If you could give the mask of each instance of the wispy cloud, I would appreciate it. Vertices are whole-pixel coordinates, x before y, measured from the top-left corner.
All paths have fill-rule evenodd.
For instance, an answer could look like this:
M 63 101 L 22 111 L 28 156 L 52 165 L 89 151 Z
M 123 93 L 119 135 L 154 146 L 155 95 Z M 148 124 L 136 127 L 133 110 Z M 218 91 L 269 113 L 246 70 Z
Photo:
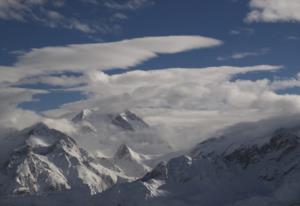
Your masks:
M 127 19 L 127 12 L 142 8 L 147 5 L 152 5 L 151 0 L 125 0 L 121 2 L 112 0 L 99 1 L 93 0 L 77 0 L 76 2 L 82 5 L 83 8 L 88 8 L 90 9 L 89 15 L 96 13 L 93 11 L 97 11 L 98 15 L 87 16 L 85 12 L 81 10 L 82 8 L 74 5 L 75 1 L 65 0 L 56 0 L 52 1 L 42 0 L 5 0 L 0 2 L 0 19 L 5 20 L 11 20 L 23 22 L 32 22 L 39 23 L 45 26 L 53 28 L 59 28 L 72 29 L 87 33 L 91 33 L 98 32 L 105 33 L 113 31 L 117 28 L 118 30 L 121 22 Z M 99 15 L 99 11 L 105 11 L 105 15 Z M 66 8 L 73 8 L 71 10 Z
M 229 31 L 229 34 L 234 36 L 238 35 L 242 35 L 242 34 L 250 36 L 254 34 L 255 34 L 255 30 L 252 28 L 240 28 L 238 29 L 233 29 Z
M 153 5 L 154 3 L 154 1 L 150 0 L 133 0 L 123 1 L 111 0 L 107 0 L 104 4 L 106 7 L 119 10 L 134 10 L 145 7 L 146 6 Z
M 233 59 L 237 60 L 242 59 L 249 57 L 252 57 L 265 55 L 269 53 L 271 49 L 265 48 L 258 51 L 254 52 L 238 52 L 234 53 L 230 56 L 224 57 L 217 57 L 217 60 L 222 61 Z
M 160 54 L 171 54 L 195 49 L 208 48 L 218 46 L 222 44 L 222 41 L 216 39 L 199 36 L 168 36 L 164 37 L 147 37 L 121 41 L 117 42 L 84 44 L 77 44 L 58 47 L 49 47 L 34 49 L 19 56 L 17 61 L 14 66 L 10 67 L 0 66 L 0 81 L 11 82 L 16 82 L 24 78 L 38 75 L 58 73 L 69 71 L 83 73 L 87 73 L 99 70 L 104 70 L 116 68 L 121 68 L 125 69 L 139 64 Z
M 272 89 L 277 90 L 282 90 L 291 88 L 300 87 L 300 73 L 298 73 L 296 77 L 292 78 L 285 79 L 281 78 L 278 78 L 272 82 L 271 87 Z
M 288 41 L 289 40 L 295 41 L 300 40 L 300 37 L 299 36 L 295 36 L 291 35 L 286 37 Z

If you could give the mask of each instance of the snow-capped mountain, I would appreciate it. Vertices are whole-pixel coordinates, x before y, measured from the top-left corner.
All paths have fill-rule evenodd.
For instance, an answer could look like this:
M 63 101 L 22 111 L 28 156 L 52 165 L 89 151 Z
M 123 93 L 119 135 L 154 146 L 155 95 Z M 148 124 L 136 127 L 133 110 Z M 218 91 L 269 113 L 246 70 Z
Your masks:
M 103 123 L 107 124 L 111 124 L 108 126 L 114 126 L 122 130 L 128 130 L 132 131 L 150 127 L 143 120 L 143 119 L 139 117 L 131 111 L 127 110 L 121 113 L 113 113 L 105 114 L 97 112 L 99 110 L 94 108 L 95 109 L 84 109 L 73 118 L 72 117 L 72 121 L 76 123 L 89 122 L 93 125 L 97 126 L 100 122 L 101 123 L 103 127 Z
M 300 187 L 299 183 L 300 179 L 300 127 L 285 129 L 279 129 L 269 135 L 258 137 L 237 139 L 234 137 L 227 136 L 208 140 L 198 145 L 185 155 L 174 158 L 167 162 L 163 162 L 139 180 L 129 183 L 125 183 L 114 187 L 101 194 L 96 198 L 95 202 L 101 202 L 105 205 L 116 206 L 120 205 L 124 206 L 135 205 L 169 205 L 192 206 L 204 205 L 207 206 L 251 206 L 255 205 L 280 206 L 292 206 L 300 204 Z
M 139 174 L 147 172 L 143 177 L 131 182 L 125 182 L 117 184 L 99 194 L 92 196 L 88 193 L 79 193 L 75 190 L 67 189 L 74 187 L 70 178 L 51 156 L 56 155 L 56 160 L 60 160 L 57 153 L 53 154 L 46 149 L 51 142 L 46 138 L 38 138 L 44 141 L 35 141 L 35 136 L 44 136 L 40 133 L 28 130 L 22 131 L 30 134 L 32 139 L 26 139 L 28 145 L 34 145 L 33 150 L 34 156 L 25 159 L 30 168 L 36 168 L 28 170 L 32 173 L 38 168 L 39 170 L 31 176 L 23 172 L 17 177 L 23 182 L 35 183 L 42 191 L 50 185 L 55 187 L 56 191 L 63 190 L 68 192 L 51 193 L 43 198 L 36 196 L 30 198 L 24 196 L 0 198 L 0 203 L 16 205 L 28 205 L 32 203 L 48 205 L 93 205 L 126 206 L 138 205 L 153 206 L 168 205 L 191 206 L 201 205 L 212 206 L 251 206 L 255 205 L 268 206 L 295 206 L 300 204 L 300 188 L 299 184 L 300 176 L 300 127 L 278 129 L 268 135 L 247 137 L 225 136 L 210 139 L 197 145 L 190 151 L 185 154 L 160 163 L 148 173 L 149 163 L 153 157 L 139 154 L 126 145 L 121 145 L 113 157 L 109 158 L 100 157 L 94 158 L 90 157 L 82 150 L 75 149 L 74 142 L 67 139 L 70 137 L 59 138 L 65 147 L 64 156 L 66 152 L 72 154 L 74 158 L 69 158 L 70 162 L 85 170 L 80 177 L 80 186 L 85 179 L 94 181 L 86 184 L 96 188 L 100 180 L 105 182 L 106 178 L 91 175 L 97 173 L 94 169 L 90 169 L 90 164 L 94 168 L 105 168 L 118 179 L 118 174 L 126 173 L 125 177 L 132 172 L 141 171 Z M 12 159 L 6 168 L 15 171 L 14 162 L 18 165 L 23 165 Z M 29 177 L 35 177 L 34 181 L 30 181 Z M 16 184 L 11 177 L 10 182 Z M 53 137 L 61 136 L 52 134 Z M 76 156 L 79 152 L 81 157 Z M 10 172 L 11 175 L 17 172 Z M 22 188 L 19 192 L 25 191 Z
M 110 115 L 111 119 L 113 124 L 125 130 L 129 130 L 133 131 L 139 129 L 146 128 L 150 127 L 144 121 L 144 120 L 139 117 L 135 114 L 128 110 L 126 110 L 126 111 L 116 115 Z
M 110 187 L 119 181 L 124 181 L 127 177 L 115 171 L 109 169 L 97 163 L 93 157 L 86 151 L 78 147 L 77 143 L 69 136 L 57 130 L 51 129 L 41 122 L 31 127 L 15 133 L 6 137 L 1 143 L 2 148 L 1 153 L 1 168 L 0 189 L 1 195 L 14 194 L 43 194 L 53 192 L 68 190 L 88 190 L 90 194 L 95 194 L 104 190 Z
M 171 148 L 167 142 L 163 140 L 155 129 L 150 127 L 143 119 L 131 111 L 127 110 L 120 113 L 106 113 L 97 108 L 90 109 L 85 109 L 74 116 L 71 120 L 78 129 L 78 134 L 74 136 L 79 143 L 82 141 L 86 146 L 86 142 L 89 142 L 91 149 L 99 149 L 103 152 L 109 155 L 112 155 L 112 151 L 115 151 L 120 144 L 125 144 L 131 147 L 136 151 L 144 153 L 170 152 Z

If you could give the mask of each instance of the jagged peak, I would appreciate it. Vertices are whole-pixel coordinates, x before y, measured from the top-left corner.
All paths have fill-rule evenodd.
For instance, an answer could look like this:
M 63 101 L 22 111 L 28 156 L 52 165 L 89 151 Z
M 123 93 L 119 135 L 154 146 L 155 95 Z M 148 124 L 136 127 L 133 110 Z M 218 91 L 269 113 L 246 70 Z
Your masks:
M 134 113 L 129 110 L 126 110 L 123 112 L 112 115 L 108 115 L 111 117 L 112 121 L 113 124 L 126 130 L 130 130 L 133 131 L 137 128 L 145 128 L 149 127 L 147 123 L 141 118 Z
M 114 156 L 115 158 L 120 159 L 121 159 L 127 156 L 131 156 L 132 150 L 125 144 L 121 144 L 118 149 Z
M 118 160 L 119 159 L 126 159 L 139 161 L 141 158 L 139 154 L 132 150 L 129 146 L 125 144 L 121 144 L 118 149 L 114 156 L 114 159 Z
M 23 138 L 19 138 L 21 141 L 19 146 L 17 147 L 23 147 L 23 146 L 35 148 L 47 148 L 51 146 L 58 144 L 56 143 L 68 145 L 70 147 L 74 146 L 72 145 L 77 145 L 76 141 L 71 137 L 64 133 L 58 130 L 48 127 L 45 123 L 41 122 L 35 124 L 34 125 L 24 129 L 20 132 Z

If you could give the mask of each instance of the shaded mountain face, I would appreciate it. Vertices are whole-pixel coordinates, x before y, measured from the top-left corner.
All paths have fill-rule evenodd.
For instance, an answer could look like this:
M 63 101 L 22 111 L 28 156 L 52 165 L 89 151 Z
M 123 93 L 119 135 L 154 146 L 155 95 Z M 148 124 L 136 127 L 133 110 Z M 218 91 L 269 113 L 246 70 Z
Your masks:
M 246 138 L 240 141 L 231 141 L 236 137 L 223 137 L 209 140 L 198 145 L 185 155 L 174 158 L 167 162 L 163 162 L 139 180 L 131 183 L 126 183 L 116 186 L 101 194 L 95 201 L 105 203 L 105 205 L 120 205 L 124 206 L 128 205 L 167 205 L 194 206 L 198 205 L 215 206 L 241 206 L 264 205 L 272 206 L 291 205 L 299 205 L 300 199 L 300 130 L 299 127 L 290 129 L 279 129 L 271 135 L 260 137 L 250 138 Z
M 77 143 L 71 137 L 59 131 L 49 128 L 44 124 L 40 123 L 16 133 L 5 138 L 2 144 L 3 149 L 1 159 L 1 166 L 0 191 L 2 195 L 15 194 L 42 194 L 67 190 L 86 190 L 91 194 L 95 194 L 109 188 L 120 180 L 126 181 L 126 177 L 116 171 L 111 170 L 97 163 L 93 157 L 86 151 L 78 147 Z
M 117 126 L 124 129 L 125 130 L 129 130 L 133 131 L 137 129 L 148 128 L 149 126 L 139 117 L 135 114 L 128 110 L 125 111 L 125 112 L 115 115 L 110 115 L 112 123 Z

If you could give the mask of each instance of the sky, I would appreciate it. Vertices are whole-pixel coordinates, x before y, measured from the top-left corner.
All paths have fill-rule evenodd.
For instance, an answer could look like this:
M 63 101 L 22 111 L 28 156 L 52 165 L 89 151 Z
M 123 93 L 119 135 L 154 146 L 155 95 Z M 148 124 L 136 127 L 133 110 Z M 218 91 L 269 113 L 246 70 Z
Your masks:
M 165 130 L 182 135 L 187 131 L 196 130 L 190 139 L 199 141 L 198 136 L 207 136 L 219 129 L 243 121 L 256 121 L 266 118 L 300 112 L 300 61 L 298 56 L 300 49 L 300 0 L 294 0 L 121 0 L 1 0 L 0 5 L 0 85 L 1 111 L 0 122 L 1 126 L 22 128 L 32 123 L 47 118 L 55 118 L 70 113 L 75 113 L 86 107 L 99 107 L 105 112 L 132 109 L 152 124 L 165 126 Z M 210 130 L 203 130 L 208 125 L 213 125 Z

